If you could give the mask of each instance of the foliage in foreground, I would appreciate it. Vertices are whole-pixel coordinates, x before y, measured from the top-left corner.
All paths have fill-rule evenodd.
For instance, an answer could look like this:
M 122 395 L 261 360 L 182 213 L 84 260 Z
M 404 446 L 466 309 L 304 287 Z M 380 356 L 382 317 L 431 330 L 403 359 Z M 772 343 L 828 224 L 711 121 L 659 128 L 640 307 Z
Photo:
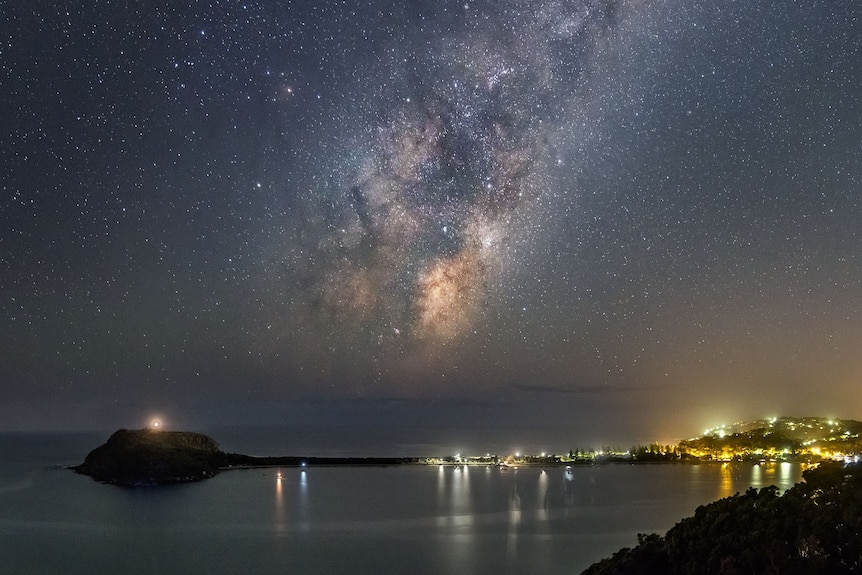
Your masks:
M 638 545 L 632 549 L 625 548 L 588 568 L 583 575 L 651 574 L 663 573 L 671 575 L 719 574 L 724 575 L 749 574 L 773 574 L 790 575 L 862 573 L 862 464 L 847 465 L 831 462 L 803 473 L 804 481 L 780 496 L 776 487 L 753 489 L 697 508 L 694 516 L 682 520 L 662 537 L 656 534 L 638 536 Z

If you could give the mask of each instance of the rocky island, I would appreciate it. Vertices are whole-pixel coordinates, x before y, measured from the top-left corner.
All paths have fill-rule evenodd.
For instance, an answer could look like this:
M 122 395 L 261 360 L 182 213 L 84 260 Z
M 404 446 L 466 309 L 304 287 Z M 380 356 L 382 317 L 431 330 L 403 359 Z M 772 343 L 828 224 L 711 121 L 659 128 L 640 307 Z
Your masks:
M 418 458 L 352 457 L 296 457 L 292 456 L 258 457 L 221 451 L 217 443 L 209 437 L 201 433 L 149 429 L 129 430 L 121 429 L 112 434 L 106 443 L 91 451 L 83 463 L 72 468 L 76 472 L 90 476 L 97 481 L 124 486 L 162 485 L 198 481 L 213 477 L 220 471 L 229 469 L 274 466 L 336 465 L 396 465 L 421 462 Z
M 225 457 L 214 440 L 203 434 L 188 432 L 152 430 L 147 429 L 135 430 L 121 429 L 112 434 L 106 443 L 91 451 L 83 463 L 73 468 L 76 472 L 90 476 L 99 481 L 126 486 L 167 484 L 194 481 L 213 477 L 224 463 Z

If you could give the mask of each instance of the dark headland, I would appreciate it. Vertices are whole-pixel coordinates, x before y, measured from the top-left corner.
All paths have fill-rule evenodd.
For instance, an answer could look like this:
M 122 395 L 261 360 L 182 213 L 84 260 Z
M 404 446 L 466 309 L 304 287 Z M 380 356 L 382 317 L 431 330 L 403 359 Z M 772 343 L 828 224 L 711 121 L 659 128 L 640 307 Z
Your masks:
M 820 466 L 803 472 L 804 480 L 782 495 L 775 486 L 760 489 L 750 488 L 743 494 L 737 494 L 697 508 L 694 516 L 683 519 L 663 536 L 640 534 L 635 548 L 625 548 L 588 568 L 582 575 L 650 575 L 658 573 L 672 575 L 719 574 L 836 575 L 862 573 L 862 463 L 821 462 Z
M 214 440 L 204 434 L 189 432 L 145 429 L 133 430 L 121 429 L 112 434 L 106 443 L 91 451 L 83 463 L 73 468 L 76 472 L 90 476 L 97 481 L 124 486 L 159 485 L 198 481 L 213 477 L 220 471 L 230 469 L 269 466 L 333 465 L 394 465 L 417 462 L 419 460 L 406 458 L 342 458 L 282 456 L 278 457 L 258 457 L 221 451 Z
M 79 473 L 88 475 L 99 481 L 121 485 L 165 484 L 200 480 L 214 476 L 219 470 L 222 454 L 217 443 L 206 435 L 188 432 L 121 429 L 112 434 L 106 443 L 93 450 L 88 454 L 83 463 L 73 469 Z

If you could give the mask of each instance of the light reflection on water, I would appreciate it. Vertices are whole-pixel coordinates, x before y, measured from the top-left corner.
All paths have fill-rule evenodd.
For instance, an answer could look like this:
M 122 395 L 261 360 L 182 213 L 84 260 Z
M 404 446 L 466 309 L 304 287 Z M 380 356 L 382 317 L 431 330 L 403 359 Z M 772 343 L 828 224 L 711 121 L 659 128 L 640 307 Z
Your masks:
M 548 473 L 543 469 L 540 473 L 537 485 L 537 500 L 541 502 L 541 506 L 537 511 L 537 518 L 541 521 L 548 521 L 549 517 L 550 497 L 550 489 L 548 484 L 549 478 Z
M 282 475 L 279 470 L 276 481 L 275 504 L 275 515 L 274 513 L 275 528 L 276 532 L 280 534 L 286 532 L 286 513 L 284 499 Z
M 636 544 L 636 533 L 665 532 L 681 518 L 692 514 L 697 506 L 746 489 L 775 483 L 782 491 L 800 479 L 799 465 L 764 463 L 760 465 L 621 465 L 502 469 L 493 467 L 405 466 L 378 468 L 310 467 L 230 471 L 206 482 L 166 489 L 128 490 L 105 486 L 63 470 L 24 470 L 14 477 L 0 475 L 0 487 L 14 486 L 14 490 L 0 490 L 0 554 L 3 572 L 29 573 L 54 572 L 75 562 L 87 564 L 89 573 L 207 572 L 233 574 L 252 564 L 256 573 L 269 570 L 341 573 L 409 572 L 413 575 L 428 573 L 575 573 L 622 547 Z
M 719 498 L 727 497 L 733 495 L 733 475 L 732 468 L 730 463 L 721 463 L 721 480 Z
M 508 529 L 506 553 L 508 558 L 513 559 L 517 557 L 518 535 L 518 528 L 522 520 L 521 497 L 518 491 L 518 482 L 514 480 L 509 494 L 508 519 Z M 518 470 L 511 471 L 512 478 L 517 478 Z
M 778 487 L 781 493 L 792 487 L 801 480 L 801 469 L 799 465 L 787 462 L 762 462 L 754 464 L 748 463 L 728 463 L 720 464 L 721 483 L 717 498 L 727 497 L 744 491 L 750 487 L 758 489 L 772 485 Z M 708 470 L 710 466 L 705 465 L 700 466 Z

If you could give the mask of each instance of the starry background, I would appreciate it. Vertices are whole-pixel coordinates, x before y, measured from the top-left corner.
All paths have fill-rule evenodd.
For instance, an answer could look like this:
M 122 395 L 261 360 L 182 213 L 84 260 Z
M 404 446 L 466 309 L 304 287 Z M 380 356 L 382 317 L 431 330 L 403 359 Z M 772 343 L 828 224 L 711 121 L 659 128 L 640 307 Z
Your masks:
M 131 428 L 158 413 L 178 427 L 291 422 L 314 428 L 374 429 L 381 442 L 422 429 L 480 434 L 503 450 L 524 433 L 572 442 L 677 440 L 721 421 L 785 414 L 862 418 L 862 109 L 862 7 L 851 0 L 734 2 L 608 0 L 341 2 L 81 2 L 74 5 L 5 1 L 0 26 L 0 288 L 0 429 Z

